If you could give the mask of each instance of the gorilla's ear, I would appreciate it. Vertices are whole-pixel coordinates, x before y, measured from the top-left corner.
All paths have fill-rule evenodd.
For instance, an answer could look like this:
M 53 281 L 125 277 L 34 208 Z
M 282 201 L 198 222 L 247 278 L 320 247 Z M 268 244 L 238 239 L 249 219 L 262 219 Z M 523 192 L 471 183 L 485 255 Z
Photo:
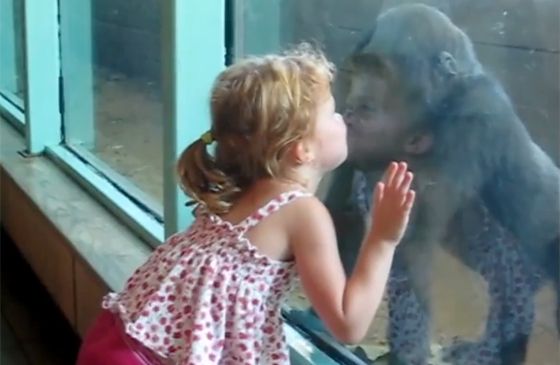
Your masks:
M 423 133 L 418 133 L 411 136 L 405 141 L 404 148 L 405 152 L 409 154 L 416 155 L 420 155 L 425 153 L 429 151 L 433 145 L 434 141 L 433 135 L 431 133 L 421 132 Z
M 455 58 L 449 52 L 443 51 L 438 55 L 437 60 L 438 68 L 444 76 L 456 76 L 458 73 L 457 64 Z

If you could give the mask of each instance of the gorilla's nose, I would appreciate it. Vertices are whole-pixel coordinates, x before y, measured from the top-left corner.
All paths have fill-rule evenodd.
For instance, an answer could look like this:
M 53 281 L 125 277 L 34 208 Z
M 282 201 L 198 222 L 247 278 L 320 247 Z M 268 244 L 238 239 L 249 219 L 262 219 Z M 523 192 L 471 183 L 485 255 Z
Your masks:
M 351 125 L 353 121 L 354 117 L 354 113 L 353 109 L 348 108 L 342 113 L 343 119 L 347 125 Z

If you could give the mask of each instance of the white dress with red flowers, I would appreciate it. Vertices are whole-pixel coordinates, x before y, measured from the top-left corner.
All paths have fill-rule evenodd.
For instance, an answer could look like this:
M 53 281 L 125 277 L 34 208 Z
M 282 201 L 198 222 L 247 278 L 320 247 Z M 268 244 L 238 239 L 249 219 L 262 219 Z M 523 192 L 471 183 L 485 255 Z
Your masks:
M 147 262 L 135 271 L 122 292 L 109 294 L 104 298 L 103 307 L 118 315 L 122 320 L 126 334 L 134 339 L 161 359 L 163 364 L 185 365 L 212 364 L 261 364 L 272 365 L 289 364 L 289 354 L 283 331 L 281 315 L 281 304 L 293 286 L 297 276 L 294 262 L 275 261 L 259 253 L 245 236 L 246 231 L 270 214 L 296 199 L 311 195 L 297 190 L 281 194 L 238 225 L 234 225 L 200 208 L 195 221 L 188 230 L 170 237 L 166 243 L 156 249 Z

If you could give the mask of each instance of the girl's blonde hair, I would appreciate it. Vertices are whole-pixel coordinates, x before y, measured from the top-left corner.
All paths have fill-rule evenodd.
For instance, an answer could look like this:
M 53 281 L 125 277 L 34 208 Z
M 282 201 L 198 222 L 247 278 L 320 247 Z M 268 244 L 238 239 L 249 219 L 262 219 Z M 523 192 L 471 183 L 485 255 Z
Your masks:
M 177 167 L 181 185 L 186 194 L 196 202 L 205 206 L 213 213 L 220 214 L 227 212 L 239 194 L 259 179 L 284 177 L 281 159 L 291 144 L 309 135 L 313 130 L 317 108 L 322 96 L 329 92 L 334 75 L 334 67 L 325 57 L 323 53 L 307 44 L 303 44 L 283 54 L 248 58 L 230 66 L 217 77 L 211 93 L 211 136 L 216 143 L 214 156 L 208 153 L 206 137 L 189 144 L 180 157 Z

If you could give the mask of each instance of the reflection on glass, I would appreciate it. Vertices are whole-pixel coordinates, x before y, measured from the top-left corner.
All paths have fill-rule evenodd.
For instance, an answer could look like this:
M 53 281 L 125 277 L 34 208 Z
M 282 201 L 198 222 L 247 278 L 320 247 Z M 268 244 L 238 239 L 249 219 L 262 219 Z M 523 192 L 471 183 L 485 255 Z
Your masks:
M 0 92 L 12 102 L 21 108 L 23 107 L 24 94 L 25 90 L 24 68 L 23 47 L 23 1 L 6 0 L 1 2 L 0 7 L 0 43 L 2 47 L 0 54 Z
M 160 206 L 163 198 L 162 147 L 162 123 L 160 35 L 160 1 L 139 1 L 63 0 L 60 5 L 61 17 L 61 56 L 64 87 L 64 114 L 66 143 L 78 149 L 99 165 L 106 165 L 118 173 L 124 181 L 131 182 L 139 189 L 141 198 L 153 207 Z
M 421 364 L 446 362 L 457 364 L 551 364 L 558 361 L 558 326 L 556 293 L 559 288 L 559 131 L 559 18 L 560 2 L 553 0 L 513 2 L 463 1 L 318 1 L 276 0 L 265 7 L 257 0 L 240 2 L 235 9 L 234 56 L 276 51 L 303 40 L 319 43 L 340 71 L 333 90 L 348 125 L 349 161 L 330 177 L 322 195 L 336 223 L 341 259 L 349 274 L 364 232 L 363 216 L 370 213 L 371 188 L 390 159 L 406 159 L 416 174 L 418 201 L 407 236 L 397 250 L 385 299 L 363 343 L 349 348 L 363 360 L 384 360 L 383 364 Z M 324 331 L 300 290 L 291 297 L 292 319 L 315 331 Z M 341 191 L 351 191 L 350 196 L 340 196 Z

